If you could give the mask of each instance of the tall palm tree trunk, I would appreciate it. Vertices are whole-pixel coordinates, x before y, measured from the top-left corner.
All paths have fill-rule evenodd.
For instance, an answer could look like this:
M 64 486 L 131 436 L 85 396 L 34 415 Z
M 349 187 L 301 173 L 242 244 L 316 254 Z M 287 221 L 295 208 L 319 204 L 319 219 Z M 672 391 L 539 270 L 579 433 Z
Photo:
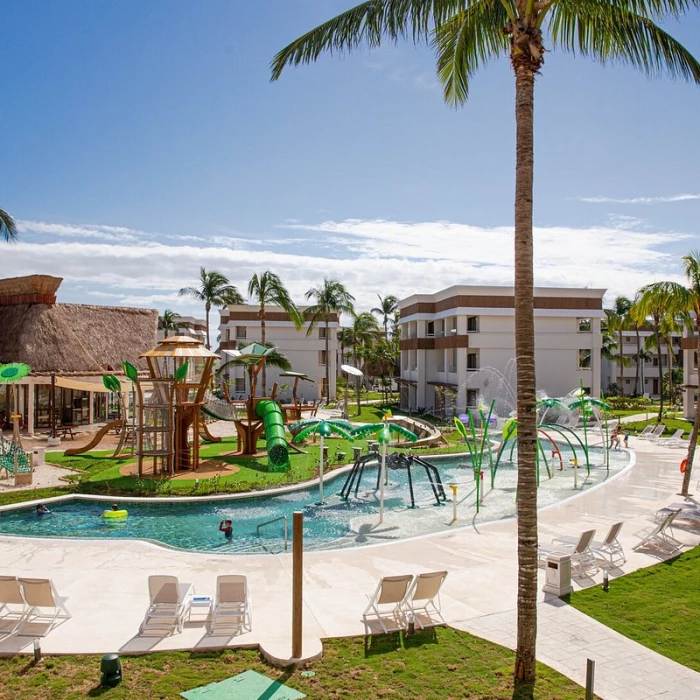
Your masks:
M 534 134 L 534 72 L 520 65 L 516 69 L 516 168 L 514 245 L 515 249 L 515 278 L 514 282 L 515 342 L 517 367 L 518 469 L 517 481 L 518 495 L 518 552 L 517 643 L 515 667 L 515 679 L 531 682 L 535 677 L 537 578 L 537 496 L 536 473 L 535 350 L 533 308 L 533 235 L 532 230 L 533 210 Z
M 689 443 L 686 466 L 686 470 L 683 476 L 683 480 L 681 492 L 681 496 L 689 496 L 689 491 L 694 457 L 696 449 L 700 424 L 700 387 L 698 390 L 698 397 L 696 402 L 694 422 L 689 439 Z M 700 358 L 700 317 L 696 321 L 695 333 L 697 341 L 697 348 L 698 358 Z M 700 376 L 700 365 L 698 371 L 698 376 Z M 693 361 L 691 353 L 691 362 Z
M 261 342 L 263 346 L 266 344 L 266 323 L 265 312 L 264 307 L 261 306 L 261 309 L 259 314 L 261 325 Z M 265 397 L 267 396 L 266 385 L 266 363 L 263 363 L 262 374 L 262 396 Z
M 624 364 L 623 343 L 623 339 L 622 328 L 620 328 L 618 332 L 618 346 L 619 350 L 618 355 L 619 369 L 618 378 L 618 382 L 620 389 L 621 394 L 624 395 Z
M 658 366 L 660 402 L 658 418 L 659 423 L 663 418 L 664 403 L 663 380 L 662 351 L 662 346 L 660 334 L 660 325 L 658 317 L 654 316 L 653 320 L 655 337 L 656 337 L 657 360 Z
M 673 412 L 674 404 L 674 394 L 673 371 L 673 362 L 674 356 L 672 350 L 672 344 L 668 336 L 666 340 L 666 345 L 668 360 L 669 388 L 669 407 Z
M 329 344 L 329 319 L 327 314 L 325 320 L 325 355 L 326 365 L 325 370 L 326 386 L 325 397 L 327 402 L 330 401 L 330 367 Z
M 638 396 L 640 394 L 639 390 L 640 370 L 641 339 L 638 326 L 635 326 L 636 342 L 636 346 L 637 350 L 636 355 L 636 362 L 635 383 L 634 394 Z
M 206 348 L 210 350 L 210 308 L 211 306 L 209 302 L 206 302 L 205 306 L 206 322 Z

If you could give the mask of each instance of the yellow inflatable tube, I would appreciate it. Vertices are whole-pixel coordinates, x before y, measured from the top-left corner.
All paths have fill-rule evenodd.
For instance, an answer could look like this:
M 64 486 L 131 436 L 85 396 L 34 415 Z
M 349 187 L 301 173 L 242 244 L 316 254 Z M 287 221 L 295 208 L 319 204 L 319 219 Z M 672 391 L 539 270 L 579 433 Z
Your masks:
M 128 511 L 124 509 L 122 510 L 105 510 L 103 513 L 103 517 L 106 519 L 125 519 L 128 515 Z

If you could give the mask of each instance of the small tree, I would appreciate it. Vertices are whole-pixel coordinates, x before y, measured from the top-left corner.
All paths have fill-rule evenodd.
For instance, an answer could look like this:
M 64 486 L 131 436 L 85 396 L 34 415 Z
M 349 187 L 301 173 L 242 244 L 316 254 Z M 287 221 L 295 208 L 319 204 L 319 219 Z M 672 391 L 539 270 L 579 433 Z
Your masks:
M 159 316 L 158 321 L 159 328 L 164 331 L 164 337 L 167 338 L 171 332 L 175 333 L 181 329 L 185 324 L 180 321 L 180 315 L 169 309 L 165 309 L 162 315 Z

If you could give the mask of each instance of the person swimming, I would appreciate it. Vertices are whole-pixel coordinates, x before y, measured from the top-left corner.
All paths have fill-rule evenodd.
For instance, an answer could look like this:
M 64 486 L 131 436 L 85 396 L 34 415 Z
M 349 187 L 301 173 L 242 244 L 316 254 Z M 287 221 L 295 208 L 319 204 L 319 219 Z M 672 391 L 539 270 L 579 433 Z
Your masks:
M 41 503 L 36 506 L 36 514 L 39 516 L 51 514 L 51 511 L 43 504 Z
M 220 522 L 219 531 L 223 532 L 227 539 L 231 539 L 233 535 L 232 519 L 225 519 Z

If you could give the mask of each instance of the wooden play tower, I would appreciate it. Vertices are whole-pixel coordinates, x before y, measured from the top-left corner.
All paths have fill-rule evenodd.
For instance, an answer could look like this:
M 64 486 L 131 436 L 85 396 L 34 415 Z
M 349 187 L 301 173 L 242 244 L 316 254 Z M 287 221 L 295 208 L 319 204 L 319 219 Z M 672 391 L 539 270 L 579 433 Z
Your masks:
M 144 464 L 151 463 L 147 471 L 154 475 L 173 475 L 180 471 L 191 470 L 196 471 L 199 465 L 200 409 L 204 402 L 206 389 L 210 382 L 216 354 L 206 349 L 202 341 L 191 336 L 173 336 L 160 341 L 157 347 L 141 355 L 148 363 L 149 377 L 134 379 L 137 398 L 137 448 L 139 477 L 144 475 Z

